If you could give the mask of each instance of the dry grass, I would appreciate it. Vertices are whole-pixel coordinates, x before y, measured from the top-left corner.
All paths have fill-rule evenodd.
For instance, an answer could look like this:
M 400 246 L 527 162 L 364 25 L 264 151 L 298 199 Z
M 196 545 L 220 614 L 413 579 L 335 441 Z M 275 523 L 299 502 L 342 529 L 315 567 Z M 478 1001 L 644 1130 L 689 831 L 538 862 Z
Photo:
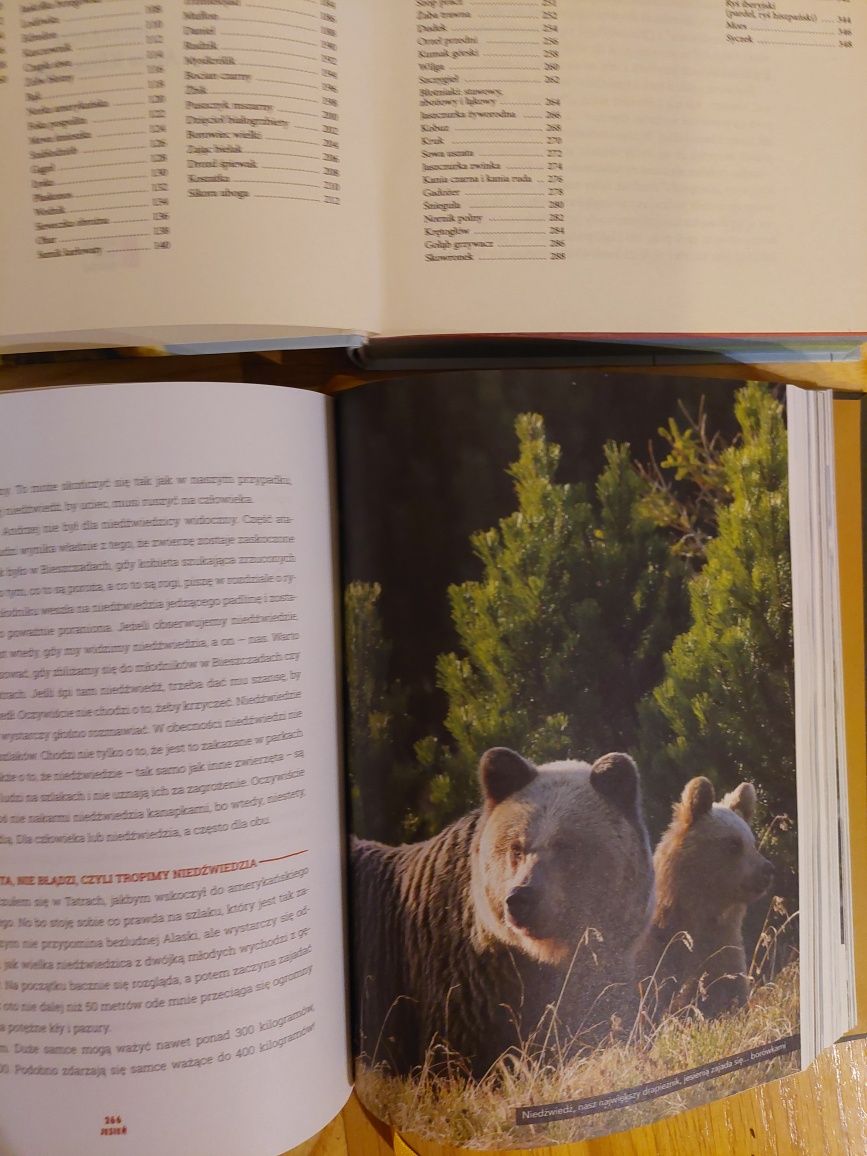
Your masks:
M 543 1064 L 526 1056 L 507 1054 L 483 1080 L 476 1082 L 461 1073 L 459 1060 L 443 1075 L 444 1048 L 431 1048 L 424 1068 L 414 1077 L 397 1078 L 359 1064 L 355 1086 L 362 1101 L 373 1113 L 403 1131 L 447 1144 L 478 1148 L 518 1148 L 570 1142 L 635 1127 L 798 1070 L 797 1051 L 633 1106 L 543 1125 L 515 1125 L 515 1108 L 575 1100 L 645 1083 L 757 1047 L 799 1032 L 798 966 L 793 963 L 753 994 L 749 1006 L 709 1021 L 688 1008 L 625 1042 L 613 1042 L 561 1064 Z

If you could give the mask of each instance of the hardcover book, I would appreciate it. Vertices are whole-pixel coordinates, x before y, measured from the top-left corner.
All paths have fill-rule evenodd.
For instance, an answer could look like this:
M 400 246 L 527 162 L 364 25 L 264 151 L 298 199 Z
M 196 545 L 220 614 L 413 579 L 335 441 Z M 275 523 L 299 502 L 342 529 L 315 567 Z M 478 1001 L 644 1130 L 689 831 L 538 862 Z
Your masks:
M 505 333 L 690 337 L 713 349 L 724 335 L 849 335 L 863 333 L 867 288 L 867 237 L 862 222 L 867 177 L 862 154 L 867 38 L 862 7 L 847 0 L 755 4 L 733 0 L 567 2 L 527 0 L 518 7 L 484 0 L 316 0 L 143 2 L 11 0 L 0 24 L 0 145 L 4 212 L 0 228 L 0 343 L 7 348 L 349 339 L 349 335 Z
M 796 1070 L 855 1023 L 848 803 L 842 705 L 831 395 L 756 383 L 513 370 L 375 382 L 333 397 L 257 384 L 171 383 L 75 387 L 3 395 L 0 406 L 0 1147 L 11 1156 L 87 1156 L 117 1136 L 125 1153 L 274 1155 L 310 1137 L 340 1110 L 353 1085 L 368 1110 L 406 1134 L 477 1148 L 524 1147 L 573 1140 L 631 1127 Z

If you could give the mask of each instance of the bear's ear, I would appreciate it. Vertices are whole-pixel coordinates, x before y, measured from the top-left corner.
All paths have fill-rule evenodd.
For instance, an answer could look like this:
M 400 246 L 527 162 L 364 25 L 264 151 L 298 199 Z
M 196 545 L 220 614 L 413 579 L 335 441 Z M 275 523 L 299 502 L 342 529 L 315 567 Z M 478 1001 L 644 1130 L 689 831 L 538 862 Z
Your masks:
M 634 813 L 637 809 L 639 793 L 639 774 L 635 763 L 628 754 L 613 752 L 600 757 L 591 767 L 590 783 L 597 792 L 628 814 Z
M 479 775 L 482 785 L 482 794 L 487 806 L 494 807 L 512 794 L 532 781 L 539 773 L 532 764 L 506 747 L 493 747 L 481 756 L 479 763 Z
M 498 747 L 490 749 L 482 755 L 479 766 L 479 772 L 483 796 L 486 806 L 495 806 L 531 782 L 538 775 L 537 769 L 511 749 Z
M 751 822 L 756 810 L 757 798 L 755 789 L 752 783 L 743 782 L 723 798 L 722 805 L 727 807 L 739 814 L 747 823 Z
M 704 815 L 710 812 L 715 800 L 715 793 L 713 785 L 706 777 L 699 776 L 694 778 L 687 783 L 683 790 L 680 801 L 676 808 L 676 815 L 688 825 L 696 821 Z

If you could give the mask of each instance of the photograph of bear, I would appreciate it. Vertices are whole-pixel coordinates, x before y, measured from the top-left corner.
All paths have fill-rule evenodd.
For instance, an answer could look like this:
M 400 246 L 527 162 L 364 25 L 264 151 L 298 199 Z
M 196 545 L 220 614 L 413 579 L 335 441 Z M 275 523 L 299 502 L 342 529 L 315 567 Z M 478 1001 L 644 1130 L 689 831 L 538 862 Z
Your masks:
M 336 398 L 343 602 L 352 1037 L 356 1094 L 367 1109 L 402 1132 L 446 1144 L 498 1150 L 581 1140 L 647 1122 L 798 1069 L 800 1016 L 798 837 L 794 732 L 794 668 L 785 394 L 776 384 L 526 368 L 435 373 L 368 383 Z M 553 1114 L 522 1118 L 523 1109 L 565 1104 L 574 1119 Z
M 645 1002 L 652 1016 L 681 1011 L 691 1004 L 706 1017 L 717 1016 L 747 1003 L 749 984 L 742 928 L 748 905 L 766 894 L 774 876 L 773 864 L 759 852 L 750 824 L 755 814 L 757 799 L 754 785 L 745 781 L 717 803 L 712 782 L 701 776 L 689 780 L 673 810 L 672 821 L 655 850 L 656 905 L 651 923 L 639 951 L 639 965 L 647 994 Z
M 396 847 L 355 839 L 351 848 L 354 981 L 358 1029 L 355 1053 L 404 1075 L 423 1063 L 437 1044 L 479 1079 L 511 1048 L 541 1053 L 553 1043 L 560 1059 L 579 1043 L 603 1039 L 634 1018 L 637 993 L 636 947 L 650 920 L 653 902 L 653 873 L 649 840 L 642 812 L 638 770 L 628 755 L 610 752 L 592 764 L 566 760 L 536 768 L 510 749 L 487 750 L 479 764 L 482 806 L 426 842 Z

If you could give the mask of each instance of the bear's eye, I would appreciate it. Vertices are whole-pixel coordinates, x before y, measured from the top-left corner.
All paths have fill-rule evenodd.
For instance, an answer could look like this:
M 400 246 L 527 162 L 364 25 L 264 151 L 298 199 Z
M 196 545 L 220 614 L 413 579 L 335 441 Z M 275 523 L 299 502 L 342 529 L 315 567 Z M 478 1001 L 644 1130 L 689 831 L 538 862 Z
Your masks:
M 514 864 L 518 863 L 524 857 L 524 848 L 522 843 L 515 839 L 510 845 L 510 855 Z

